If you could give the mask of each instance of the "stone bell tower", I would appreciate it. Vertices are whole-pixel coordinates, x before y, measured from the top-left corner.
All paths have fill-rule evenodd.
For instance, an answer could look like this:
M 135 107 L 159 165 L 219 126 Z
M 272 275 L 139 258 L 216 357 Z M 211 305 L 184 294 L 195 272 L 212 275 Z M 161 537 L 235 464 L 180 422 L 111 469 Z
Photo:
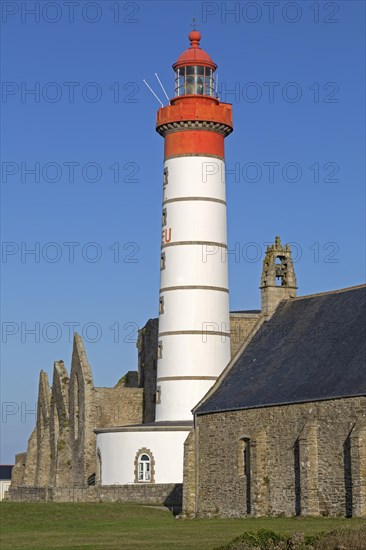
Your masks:
M 288 244 L 282 245 L 279 236 L 276 236 L 274 244 L 268 245 L 264 261 L 260 287 L 261 291 L 261 296 L 262 314 L 266 317 L 270 317 L 281 300 L 296 297 L 296 280 L 290 248 Z

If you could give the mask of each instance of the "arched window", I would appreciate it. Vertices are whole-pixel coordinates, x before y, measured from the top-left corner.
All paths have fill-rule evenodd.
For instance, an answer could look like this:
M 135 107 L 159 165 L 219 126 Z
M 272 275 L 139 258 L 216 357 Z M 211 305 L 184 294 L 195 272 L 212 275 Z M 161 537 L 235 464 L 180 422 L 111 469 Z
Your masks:
M 152 453 L 149 449 L 145 448 L 141 448 L 137 453 L 135 459 L 135 483 L 154 483 L 155 471 L 155 463 L 154 458 Z
M 149 456 L 145 454 L 141 454 L 139 458 L 138 463 L 138 481 L 141 482 L 150 482 L 151 478 L 151 461 Z

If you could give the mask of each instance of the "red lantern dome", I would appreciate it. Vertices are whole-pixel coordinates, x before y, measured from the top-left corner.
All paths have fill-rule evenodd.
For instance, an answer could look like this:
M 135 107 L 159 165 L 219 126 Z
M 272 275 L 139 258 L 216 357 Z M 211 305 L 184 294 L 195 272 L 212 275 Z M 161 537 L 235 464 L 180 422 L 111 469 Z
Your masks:
M 200 47 L 201 35 L 199 31 L 195 30 L 189 33 L 189 38 L 191 45 L 188 49 L 183 52 L 173 66 L 173 68 L 175 71 L 179 68 L 190 65 L 197 66 L 205 66 L 211 68 L 214 72 L 217 68 L 217 65 L 213 61 L 209 54 Z

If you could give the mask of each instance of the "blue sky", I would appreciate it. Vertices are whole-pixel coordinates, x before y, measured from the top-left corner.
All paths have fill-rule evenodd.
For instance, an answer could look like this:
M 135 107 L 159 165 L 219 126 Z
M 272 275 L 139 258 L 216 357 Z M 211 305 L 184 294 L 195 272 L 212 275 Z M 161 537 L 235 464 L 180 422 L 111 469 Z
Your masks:
M 221 99 L 233 103 L 234 132 L 226 141 L 228 215 L 230 298 L 231 310 L 260 308 L 259 281 L 266 243 L 278 235 L 293 246 L 299 294 L 309 294 L 359 284 L 365 278 L 364 121 L 364 88 L 365 2 L 203 2 L 118 1 L 80 2 L 2 2 L 2 241 L 2 427 L 1 462 L 12 463 L 14 453 L 26 450 L 26 440 L 34 426 L 39 370 L 44 369 L 52 379 L 53 360 L 63 359 L 70 368 L 72 326 L 83 335 L 96 386 L 112 386 L 126 371 L 137 368 L 136 330 L 157 315 L 158 307 L 163 140 L 154 130 L 158 103 L 142 83 L 144 77 L 164 100 L 154 75 L 157 71 L 170 97 L 174 94 L 174 77 L 171 65 L 187 46 L 192 17 L 197 18 L 203 46 L 218 65 Z

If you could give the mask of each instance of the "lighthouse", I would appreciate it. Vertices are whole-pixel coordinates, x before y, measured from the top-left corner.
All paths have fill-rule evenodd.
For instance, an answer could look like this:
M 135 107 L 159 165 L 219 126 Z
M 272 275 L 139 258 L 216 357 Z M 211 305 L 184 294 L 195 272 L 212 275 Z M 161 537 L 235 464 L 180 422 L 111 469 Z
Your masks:
M 211 387 L 230 359 L 229 302 L 227 252 L 226 203 L 224 140 L 232 131 L 232 106 L 219 101 L 215 96 L 215 72 L 217 67 L 211 58 L 200 46 L 201 34 L 195 29 L 189 34 L 190 46 L 178 59 L 173 66 L 175 74 L 175 96 L 166 107 L 158 109 L 156 130 L 164 139 L 164 166 L 163 183 L 160 299 L 156 405 L 156 421 L 192 420 L 191 410 Z
M 159 324 L 158 335 L 155 422 L 100 428 L 96 429 L 99 478 L 101 485 L 164 484 L 168 495 L 172 484 L 181 484 L 183 480 L 183 466 L 184 444 L 193 427 L 192 409 L 213 385 L 230 360 L 229 300 L 228 285 L 225 173 L 224 140 L 233 130 L 231 105 L 219 101 L 215 94 L 215 72 L 217 67 L 211 58 L 200 46 L 201 34 L 195 29 L 189 34 L 190 46 L 178 59 L 173 66 L 175 74 L 175 96 L 157 114 L 156 130 L 164 139 L 164 164 L 162 182 L 162 223 L 160 269 Z

